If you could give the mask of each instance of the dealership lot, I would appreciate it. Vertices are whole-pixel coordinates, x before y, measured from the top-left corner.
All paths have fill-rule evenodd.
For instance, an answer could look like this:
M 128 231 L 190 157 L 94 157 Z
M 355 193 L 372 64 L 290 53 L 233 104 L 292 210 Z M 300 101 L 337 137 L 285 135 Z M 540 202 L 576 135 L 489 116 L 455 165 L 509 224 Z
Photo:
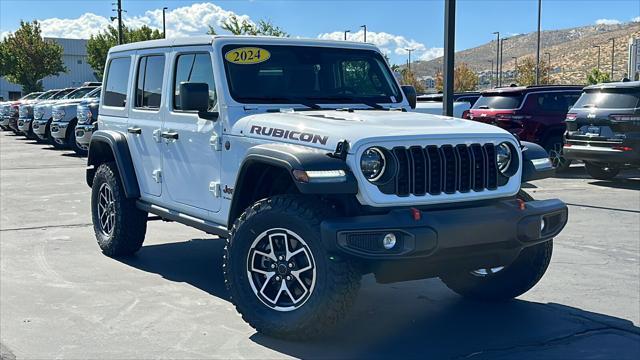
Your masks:
M 435 279 L 380 286 L 366 276 L 357 302 L 345 324 L 329 337 L 308 343 L 284 342 L 257 334 L 237 314 L 227 298 L 222 278 L 221 263 L 223 243 L 203 233 L 175 223 L 150 222 L 144 247 L 135 257 L 117 260 L 102 256 L 95 242 L 89 211 L 89 189 L 84 182 L 85 160 L 68 151 L 58 151 L 4 131 L 0 135 L 0 334 L 2 358 L 212 358 L 352 357 L 425 356 L 436 358 L 582 358 L 586 356 L 605 358 L 635 358 L 640 349 L 640 172 L 625 172 L 614 182 L 597 181 L 587 177 L 581 165 L 575 166 L 565 176 L 536 182 L 527 190 L 538 199 L 558 197 L 570 205 L 570 223 L 556 240 L 552 264 L 539 285 L 516 301 L 500 304 L 483 304 L 464 301 Z

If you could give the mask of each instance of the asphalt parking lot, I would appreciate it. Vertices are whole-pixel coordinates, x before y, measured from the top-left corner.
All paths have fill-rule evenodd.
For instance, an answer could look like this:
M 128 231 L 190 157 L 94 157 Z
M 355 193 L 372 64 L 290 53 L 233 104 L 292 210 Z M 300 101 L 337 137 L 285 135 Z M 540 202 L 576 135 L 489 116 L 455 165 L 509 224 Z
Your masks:
M 3 131 L 0 135 L 0 335 L 2 359 L 53 358 L 102 358 L 111 359 L 150 358 L 389 358 L 541 358 L 636 358 L 640 353 L 640 172 L 624 172 L 617 181 L 607 182 L 589 179 L 581 165 L 574 166 L 566 176 L 534 182 L 527 190 L 536 198 L 559 197 L 570 205 L 569 225 L 555 241 L 554 255 L 547 274 L 535 288 L 517 300 L 500 304 L 487 304 L 464 301 L 435 279 L 380 286 L 366 276 L 355 307 L 346 322 L 328 337 L 311 342 L 295 343 L 271 339 L 256 333 L 237 314 L 227 298 L 222 279 L 221 263 L 223 243 L 204 233 L 174 223 L 150 222 L 144 247 L 135 257 L 117 260 L 102 256 L 96 244 L 90 220 L 89 190 L 84 181 L 85 159 L 75 157 L 71 151 L 58 151 Z

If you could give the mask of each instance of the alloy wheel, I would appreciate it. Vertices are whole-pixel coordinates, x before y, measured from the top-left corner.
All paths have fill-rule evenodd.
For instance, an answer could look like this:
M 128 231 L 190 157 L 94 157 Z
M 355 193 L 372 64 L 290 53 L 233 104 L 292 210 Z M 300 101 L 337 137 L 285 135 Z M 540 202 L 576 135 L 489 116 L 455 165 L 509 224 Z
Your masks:
M 113 232 L 115 224 L 115 202 L 112 189 L 107 183 L 103 183 L 99 189 L 98 200 L 98 216 L 100 223 L 100 229 L 105 235 L 110 236 Z

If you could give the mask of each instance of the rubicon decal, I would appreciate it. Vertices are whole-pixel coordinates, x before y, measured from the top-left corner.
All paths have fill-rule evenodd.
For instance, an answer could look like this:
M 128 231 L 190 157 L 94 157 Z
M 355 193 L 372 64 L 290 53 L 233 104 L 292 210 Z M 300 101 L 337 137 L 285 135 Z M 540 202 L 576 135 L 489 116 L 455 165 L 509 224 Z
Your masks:
M 265 136 L 269 136 L 277 138 L 282 138 L 305 142 L 312 143 L 319 143 L 325 146 L 328 140 L 328 136 L 323 136 L 311 133 L 305 132 L 286 130 L 278 128 L 265 127 L 253 125 L 250 131 L 251 134 L 256 134 Z

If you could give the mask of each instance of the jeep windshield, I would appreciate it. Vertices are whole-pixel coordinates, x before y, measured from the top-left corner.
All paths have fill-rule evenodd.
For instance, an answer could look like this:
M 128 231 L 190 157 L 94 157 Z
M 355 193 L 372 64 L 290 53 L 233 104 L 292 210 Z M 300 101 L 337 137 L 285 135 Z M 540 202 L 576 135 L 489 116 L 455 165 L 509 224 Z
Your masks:
M 380 109 L 379 103 L 398 103 L 402 101 L 402 94 L 382 56 L 378 52 L 371 50 L 300 46 L 261 45 L 254 47 L 235 45 L 223 46 L 223 53 L 226 75 L 231 96 L 239 103 L 252 103 L 301 104 L 316 108 L 318 104 L 365 104 Z
M 626 88 L 621 88 L 617 89 L 589 90 L 585 91 L 574 105 L 574 109 L 589 108 L 618 109 L 630 109 L 639 107 L 640 93 L 640 89 Z
M 484 94 L 477 100 L 473 106 L 473 109 L 498 109 L 500 110 L 515 109 L 519 108 L 523 99 L 522 94 L 518 93 L 512 94 Z

